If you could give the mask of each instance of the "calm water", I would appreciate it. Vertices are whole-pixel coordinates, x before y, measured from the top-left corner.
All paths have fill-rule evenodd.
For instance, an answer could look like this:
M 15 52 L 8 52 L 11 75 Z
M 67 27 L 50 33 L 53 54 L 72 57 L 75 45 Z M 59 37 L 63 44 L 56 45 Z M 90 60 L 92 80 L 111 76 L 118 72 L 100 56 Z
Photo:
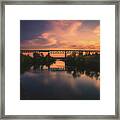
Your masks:
M 79 71 L 75 69 L 73 70 L 68 69 L 65 67 L 65 63 L 61 61 L 55 61 L 57 62 L 49 67 L 44 66 L 34 67 L 36 66 L 31 66 L 28 70 L 24 71 L 21 75 L 20 81 L 21 85 L 21 100 L 99 100 L 100 98 L 100 87 L 99 72 L 91 71 L 87 71 L 83 70 Z

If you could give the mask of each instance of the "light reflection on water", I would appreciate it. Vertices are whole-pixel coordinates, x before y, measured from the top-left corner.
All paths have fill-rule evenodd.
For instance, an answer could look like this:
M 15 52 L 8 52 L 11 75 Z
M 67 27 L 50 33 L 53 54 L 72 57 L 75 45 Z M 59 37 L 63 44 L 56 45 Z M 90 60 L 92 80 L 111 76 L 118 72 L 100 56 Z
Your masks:
M 62 61 L 57 60 L 56 63 L 51 65 L 50 68 L 64 68 L 65 67 L 65 63 Z
M 50 70 L 49 71 L 45 65 L 42 70 L 39 68 L 35 70 L 34 67 L 31 67 L 31 69 L 25 72 L 21 75 L 21 99 L 36 100 L 99 100 L 100 98 L 100 83 L 99 76 L 91 75 L 94 73 L 89 73 L 89 74 L 85 71 L 80 72 L 74 71 L 66 71 L 65 69 L 60 71 L 54 71 L 53 68 L 65 68 L 65 63 L 61 61 L 56 61 L 56 63 L 50 66 Z

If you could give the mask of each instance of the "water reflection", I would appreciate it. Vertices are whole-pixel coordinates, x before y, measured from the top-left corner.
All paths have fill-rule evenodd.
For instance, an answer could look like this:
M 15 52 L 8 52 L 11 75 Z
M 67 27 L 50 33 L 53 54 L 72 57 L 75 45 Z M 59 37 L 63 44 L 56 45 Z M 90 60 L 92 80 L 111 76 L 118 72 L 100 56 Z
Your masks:
M 63 61 L 57 60 L 56 63 L 48 66 L 49 65 L 41 65 L 35 64 L 27 69 L 23 70 L 21 74 L 21 100 L 99 100 L 100 98 L 100 76 L 99 69 L 95 69 L 88 67 L 82 66 L 81 64 L 81 67 L 69 66 L 65 65 L 65 62 Z
M 91 77 L 91 79 L 95 78 L 96 80 L 100 80 L 100 73 L 98 69 L 94 69 L 94 70 L 88 67 L 88 68 L 86 67 L 85 69 L 82 65 L 80 66 L 82 67 L 78 68 L 75 66 L 69 66 L 65 65 L 65 62 L 61 61 L 57 60 L 59 61 L 56 61 L 56 63 L 51 65 L 44 65 L 34 64 L 34 65 L 30 67 L 30 66 L 23 70 L 22 73 L 26 72 L 28 70 L 39 72 L 40 71 L 46 70 L 51 71 L 56 71 L 54 72 L 61 71 L 66 71 L 67 73 L 72 75 L 74 77 L 72 78 L 81 77 L 81 75 L 85 74 L 87 76 Z
M 91 79 L 95 78 L 97 80 L 101 79 L 99 77 L 100 75 L 98 71 L 91 71 L 86 69 L 86 70 L 81 68 L 77 69 L 75 68 L 71 68 L 73 67 L 69 66 L 67 67 L 66 68 L 67 73 L 72 74 L 72 75 L 75 79 L 77 77 L 81 77 L 82 74 L 83 76 L 83 74 L 90 77 Z

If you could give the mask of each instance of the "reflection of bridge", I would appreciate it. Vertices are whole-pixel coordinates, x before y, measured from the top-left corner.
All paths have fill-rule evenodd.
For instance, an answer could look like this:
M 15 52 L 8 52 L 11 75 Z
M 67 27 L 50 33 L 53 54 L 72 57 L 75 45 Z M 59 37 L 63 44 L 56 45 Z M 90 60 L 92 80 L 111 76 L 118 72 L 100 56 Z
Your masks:
M 58 59 L 64 58 L 62 59 L 66 58 L 67 54 L 73 54 L 71 53 L 82 54 L 88 54 L 86 55 L 91 54 L 91 55 L 96 54 L 100 54 L 100 51 L 98 50 L 20 50 L 21 53 L 41 53 L 48 52 L 50 54 L 63 54 L 66 56 L 64 57 L 55 57 Z
M 54 72 L 59 71 L 66 71 L 66 69 L 64 68 L 44 68 L 42 69 L 37 69 L 37 71 L 35 72 L 46 71 L 46 70 L 49 71 L 56 71 Z M 35 71 L 34 68 L 31 72 Z

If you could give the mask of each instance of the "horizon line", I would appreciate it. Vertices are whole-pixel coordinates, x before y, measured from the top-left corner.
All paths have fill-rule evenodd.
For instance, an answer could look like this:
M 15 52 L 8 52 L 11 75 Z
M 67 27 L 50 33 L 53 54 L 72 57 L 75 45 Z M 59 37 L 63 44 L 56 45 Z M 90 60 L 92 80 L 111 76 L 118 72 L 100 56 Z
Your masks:
M 100 51 L 100 49 L 21 49 L 20 47 L 20 50 L 96 50 Z

